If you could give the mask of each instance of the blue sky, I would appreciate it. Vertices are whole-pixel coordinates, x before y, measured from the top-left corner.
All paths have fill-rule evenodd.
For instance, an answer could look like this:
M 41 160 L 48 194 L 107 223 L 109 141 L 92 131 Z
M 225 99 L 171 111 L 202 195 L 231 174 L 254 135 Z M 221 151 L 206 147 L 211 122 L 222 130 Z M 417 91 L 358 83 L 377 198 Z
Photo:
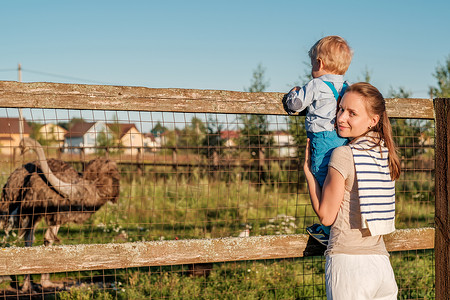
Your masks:
M 289 1 L 285 0 L 269 1 L 258 0 L 193 1 L 22 1 L 3 1 L 0 13 L 1 40 L 0 47 L 0 80 L 17 80 L 17 66 L 20 62 L 23 68 L 22 81 L 27 82 L 39 81 L 140 86 L 162 88 L 216 89 L 241 91 L 249 85 L 253 71 L 260 62 L 265 68 L 266 78 L 269 82 L 268 91 L 285 92 L 295 83 L 301 83 L 298 78 L 306 72 L 307 50 L 320 38 L 327 35 L 339 35 L 347 39 L 355 54 L 346 78 L 353 82 L 362 80 L 364 71 L 369 69 L 372 83 L 387 96 L 389 89 L 403 87 L 412 93 L 412 97 L 427 98 L 429 85 L 437 85 L 432 75 L 439 63 L 443 64 L 450 53 L 450 1 Z

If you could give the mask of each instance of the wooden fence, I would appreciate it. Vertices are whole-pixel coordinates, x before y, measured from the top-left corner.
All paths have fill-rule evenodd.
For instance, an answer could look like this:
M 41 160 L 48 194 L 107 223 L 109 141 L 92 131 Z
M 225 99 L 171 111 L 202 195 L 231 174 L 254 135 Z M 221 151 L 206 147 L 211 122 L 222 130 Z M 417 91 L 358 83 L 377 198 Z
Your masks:
M 0 263 L 0 275 L 124 268 L 133 267 L 267 259 L 322 255 L 324 249 L 310 242 L 307 235 L 268 236 L 251 237 L 126 243 L 120 244 L 92 244 L 86 245 L 19 248 L 15 247 L 1 248 Z M 180 112 L 286 115 L 280 102 L 284 94 L 278 93 L 252 93 L 225 91 L 168 89 L 154 89 L 139 87 L 126 87 L 46 83 L 20 83 L 2 81 L 0 85 L 0 107 L 29 108 L 74 109 L 133 111 L 157 111 Z M 436 299 L 450 299 L 450 213 L 449 196 L 450 176 L 449 172 L 450 156 L 450 99 L 387 99 L 388 114 L 395 118 L 435 119 L 436 137 L 436 205 L 435 228 L 427 228 L 398 230 L 385 238 L 388 251 L 398 251 L 435 248 L 436 266 Z

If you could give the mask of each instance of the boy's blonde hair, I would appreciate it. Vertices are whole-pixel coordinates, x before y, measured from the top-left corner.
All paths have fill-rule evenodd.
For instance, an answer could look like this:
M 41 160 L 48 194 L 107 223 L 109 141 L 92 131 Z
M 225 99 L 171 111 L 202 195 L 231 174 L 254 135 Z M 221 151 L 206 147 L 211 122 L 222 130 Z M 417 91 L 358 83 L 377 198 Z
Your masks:
M 315 61 L 319 59 L 323 62 L 325 70 L 334 74 L 343 75 L 345 74 L 351 62 L 353 52 L 346 40 L 339 36 L 328 36 L 321 39 L 312 46 L 308 53 L 310 58 Z

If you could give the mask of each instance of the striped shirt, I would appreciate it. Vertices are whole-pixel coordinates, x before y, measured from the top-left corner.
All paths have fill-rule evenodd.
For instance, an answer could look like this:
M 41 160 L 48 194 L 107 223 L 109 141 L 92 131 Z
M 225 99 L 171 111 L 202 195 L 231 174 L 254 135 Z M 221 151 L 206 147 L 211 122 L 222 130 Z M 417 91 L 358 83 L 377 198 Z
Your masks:
M 382 141 L 381 146 L 376 146 L 375 139 L 369 136 L 364 136 L 349 144 L 352 150 L 355 166 L 359 197 L 360 201 L 361 219 L 362 228 L 368 228 L 372 235 L 382 235 L 390 233 L 395 230 L 395 182 L 391 179 L 388 161 L 388 150 Z

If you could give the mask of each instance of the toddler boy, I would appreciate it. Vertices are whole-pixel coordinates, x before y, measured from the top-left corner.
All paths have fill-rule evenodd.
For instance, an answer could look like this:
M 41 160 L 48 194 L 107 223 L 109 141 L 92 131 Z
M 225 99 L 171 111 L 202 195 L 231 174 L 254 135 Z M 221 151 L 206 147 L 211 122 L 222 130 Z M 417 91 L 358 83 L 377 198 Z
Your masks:
M 305 125 L 311 148 L 311 169 L 321 188 L 327 175 L 329 159 L 334 148 L 347 144 L 347 139 L 339 137 L 335 129 L 336 109 L 341 96 L 343 95 L 348 84 L 343 78 L 351 62 L 353 52 L 346 41 L 342 37 L 336 36 L 328 36 L 321 39 L 312 46 L 308 53 L 311 60 L 312 69 L 311 74 L 313 79 L 301 88 L 297 86 L 291 89 L 283 101 L 284 108 L 290 114 L 308 109 L 306 116 Z M 317 239 L 323 244 L 327 245 L 330 228 L 319 224 L 315 224 L 307 228 L 308 233 Z

